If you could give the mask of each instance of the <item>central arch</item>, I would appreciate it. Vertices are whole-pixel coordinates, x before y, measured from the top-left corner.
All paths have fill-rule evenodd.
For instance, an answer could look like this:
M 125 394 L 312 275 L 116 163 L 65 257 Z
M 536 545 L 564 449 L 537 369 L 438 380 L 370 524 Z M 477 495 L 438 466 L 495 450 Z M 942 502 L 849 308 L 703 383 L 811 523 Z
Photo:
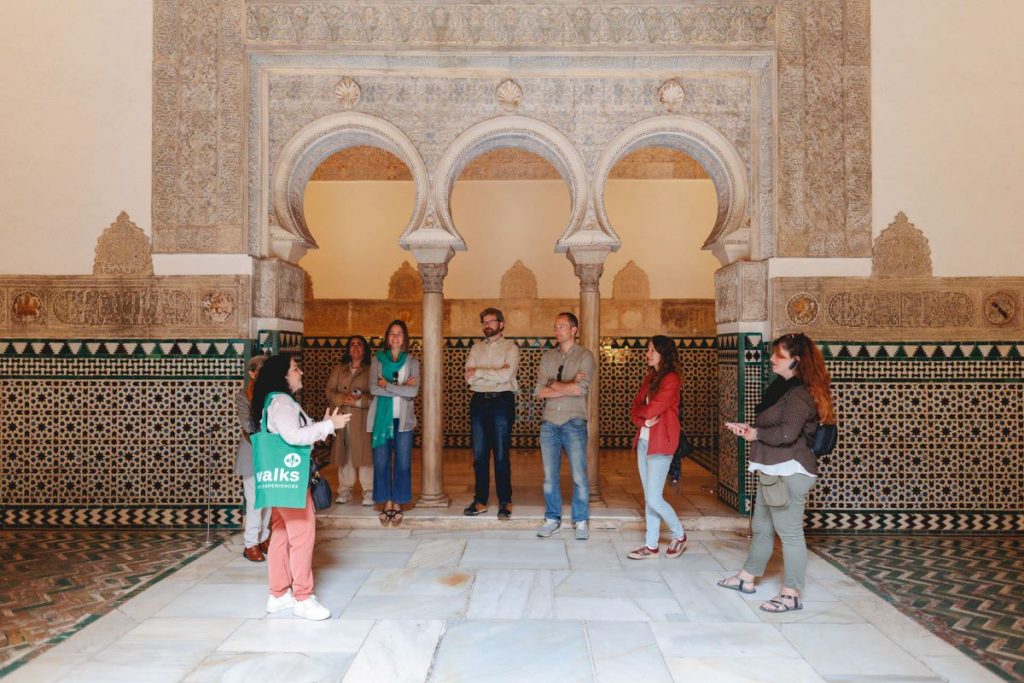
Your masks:
M 568 185 L 570 196 L 570 213 L 565 233 L 575 232 L 583 222 L 589 203 L 589 196 L 585 164 L 580 154 L 565 135 L 550 125 L 536 119 L 519 115 L 504 115 L 475 124 L 457 137 L 442 156 L 436 167 L 433 190 L 433 199 L 438 221 L 445 230 L 453 234 L 458 234 L 452 219 L 450 200 L 455 181 L 468 164 L 477 156 L 497 148 L 512 147 L 534 153 L 551 163 Z
M 714 183 L 718 201 L 718 211 L 715 224 L 702 247 L 710 251 L 725 265 L 749 256 L 751 252 L 750 235 L 747 227 L 749 194 L 747 169 L 732 144 L 720 133 L 708 124 L 689 117 L 675 115 L 649 118 L 632 125 L 617 135 L 604 150 L 595 167 L 593 195 L 597 222 L 605 232 L 615 233 L 607 214 L 604 199 L 605 184 L 612 168 L 622 157 L 641 148 L 655 146 L 672 148 L 686 153 L 703 166 Z

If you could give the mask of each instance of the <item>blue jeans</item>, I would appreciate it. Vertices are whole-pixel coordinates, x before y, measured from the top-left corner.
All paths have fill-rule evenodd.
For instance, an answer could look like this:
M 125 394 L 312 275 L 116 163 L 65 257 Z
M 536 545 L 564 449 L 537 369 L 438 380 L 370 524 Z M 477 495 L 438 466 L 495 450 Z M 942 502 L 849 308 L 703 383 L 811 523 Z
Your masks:
M 588 435 L 586 419 L 574 418 L 560 426 L 546 421 L 541 423 L 540 436 L 542 461 L 544 469 L 544 479 L 543 488 L 546 506 L 545 518 L 561 522 L 562 515 L 562 500 L 560 486 L 561 454 L 564 447 L 571 470 L 574 487 L 572 507 L 572 523 L 589 520 L 589 483 L 587 475 L 586 452 Z
M 673 538 L 681 538 L 684 534 L 683 526 L 673 509 L 663 498 L 663 492 L 672 458 L 671 454 L 658 454 L 648 455 L 649 441 L 640 439 L 637 444 L 638 468 L 645 496 L 645 512 L 646 526 L 645 545 L 650 548 L 656 548 L 659 542 L 661 519 L 669 526 Z
M 411 457 L 413 442 L 413 431 L 399 432 L 399 419 L 394 419 L 394 437 L 385 444 L 373 448 L 374 479 L 373 498 L 375 503 L 383 503 L 390 501 L 400 504 L 408 504 L 412 499 L 411 480 Z
M 512 495 L 509 453 L 511 428 L 515 417 L 515 400 L 514 393 L 509 391 L 489 394 L 474 393 L 471 399 L 470 408 L 475 479 L 475 501 L 487 505 L 490 486 L 490 453 L 493 449 L 494 457 L 495 484 L 498 500 L 501 505 L 510 504 Z

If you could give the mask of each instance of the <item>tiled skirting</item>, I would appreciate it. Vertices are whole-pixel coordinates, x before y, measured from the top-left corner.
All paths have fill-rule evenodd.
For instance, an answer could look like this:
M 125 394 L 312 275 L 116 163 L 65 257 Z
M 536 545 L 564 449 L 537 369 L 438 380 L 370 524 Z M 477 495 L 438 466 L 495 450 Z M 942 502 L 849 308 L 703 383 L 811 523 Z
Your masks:
M 235 526 L 239 523 L 240 480 L 233 472 L 238 433 L 233 403 L 251 344 L 247 340 L 220 339 L 216 340 L 90 340 L 44 341 L 0 340 L 0 518 L 4 526 L 155 526 L 176 527 Z

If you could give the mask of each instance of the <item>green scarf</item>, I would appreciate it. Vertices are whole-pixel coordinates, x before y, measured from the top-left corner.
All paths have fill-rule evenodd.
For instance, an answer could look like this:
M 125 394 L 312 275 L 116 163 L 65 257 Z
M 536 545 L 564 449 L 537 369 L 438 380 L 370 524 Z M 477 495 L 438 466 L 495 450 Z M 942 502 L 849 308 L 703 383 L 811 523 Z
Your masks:
M 371 446 L 375 448 L 386 445 L 389 440 L 394 438 L 394 423 L 393 400 L 389 397 L 378 396 L 377 398 Z M 390 383 L 396 374 L 405 364 L 407 356 L 407 352 L 401 352 L 397 360 L 392 360 L 390 352 L 386 350 L 377 351 L 376 357 L 381 369 L 381 376 Z

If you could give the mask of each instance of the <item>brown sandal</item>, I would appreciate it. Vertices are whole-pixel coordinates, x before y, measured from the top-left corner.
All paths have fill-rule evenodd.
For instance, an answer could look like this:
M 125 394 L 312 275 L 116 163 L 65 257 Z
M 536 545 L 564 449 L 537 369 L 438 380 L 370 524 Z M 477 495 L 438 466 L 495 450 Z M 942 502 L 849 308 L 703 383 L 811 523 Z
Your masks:
M 403 520 L 403 513 L 401 509 L 391 510 L 390 520 L 391 522 L 391 526 L 396 527 L 400 526 Z
M 718 581 L 717 586 L 728 589 L 737 591 L 746 594 L 752 594 L 756 592 L 753 581 L 746 581 L 739 577 L 739 575 L 735 575 Z
M 780 613 L 802 609 L 803 605 L 799 595 L 780 594 L 760 605 L 759 608 L 763 611 L 771 613 Z
M 380 523 L 382 527 L 386 527 L 390 526 L 391 519 L 390 510 L 382 510 L 378 517 Z

